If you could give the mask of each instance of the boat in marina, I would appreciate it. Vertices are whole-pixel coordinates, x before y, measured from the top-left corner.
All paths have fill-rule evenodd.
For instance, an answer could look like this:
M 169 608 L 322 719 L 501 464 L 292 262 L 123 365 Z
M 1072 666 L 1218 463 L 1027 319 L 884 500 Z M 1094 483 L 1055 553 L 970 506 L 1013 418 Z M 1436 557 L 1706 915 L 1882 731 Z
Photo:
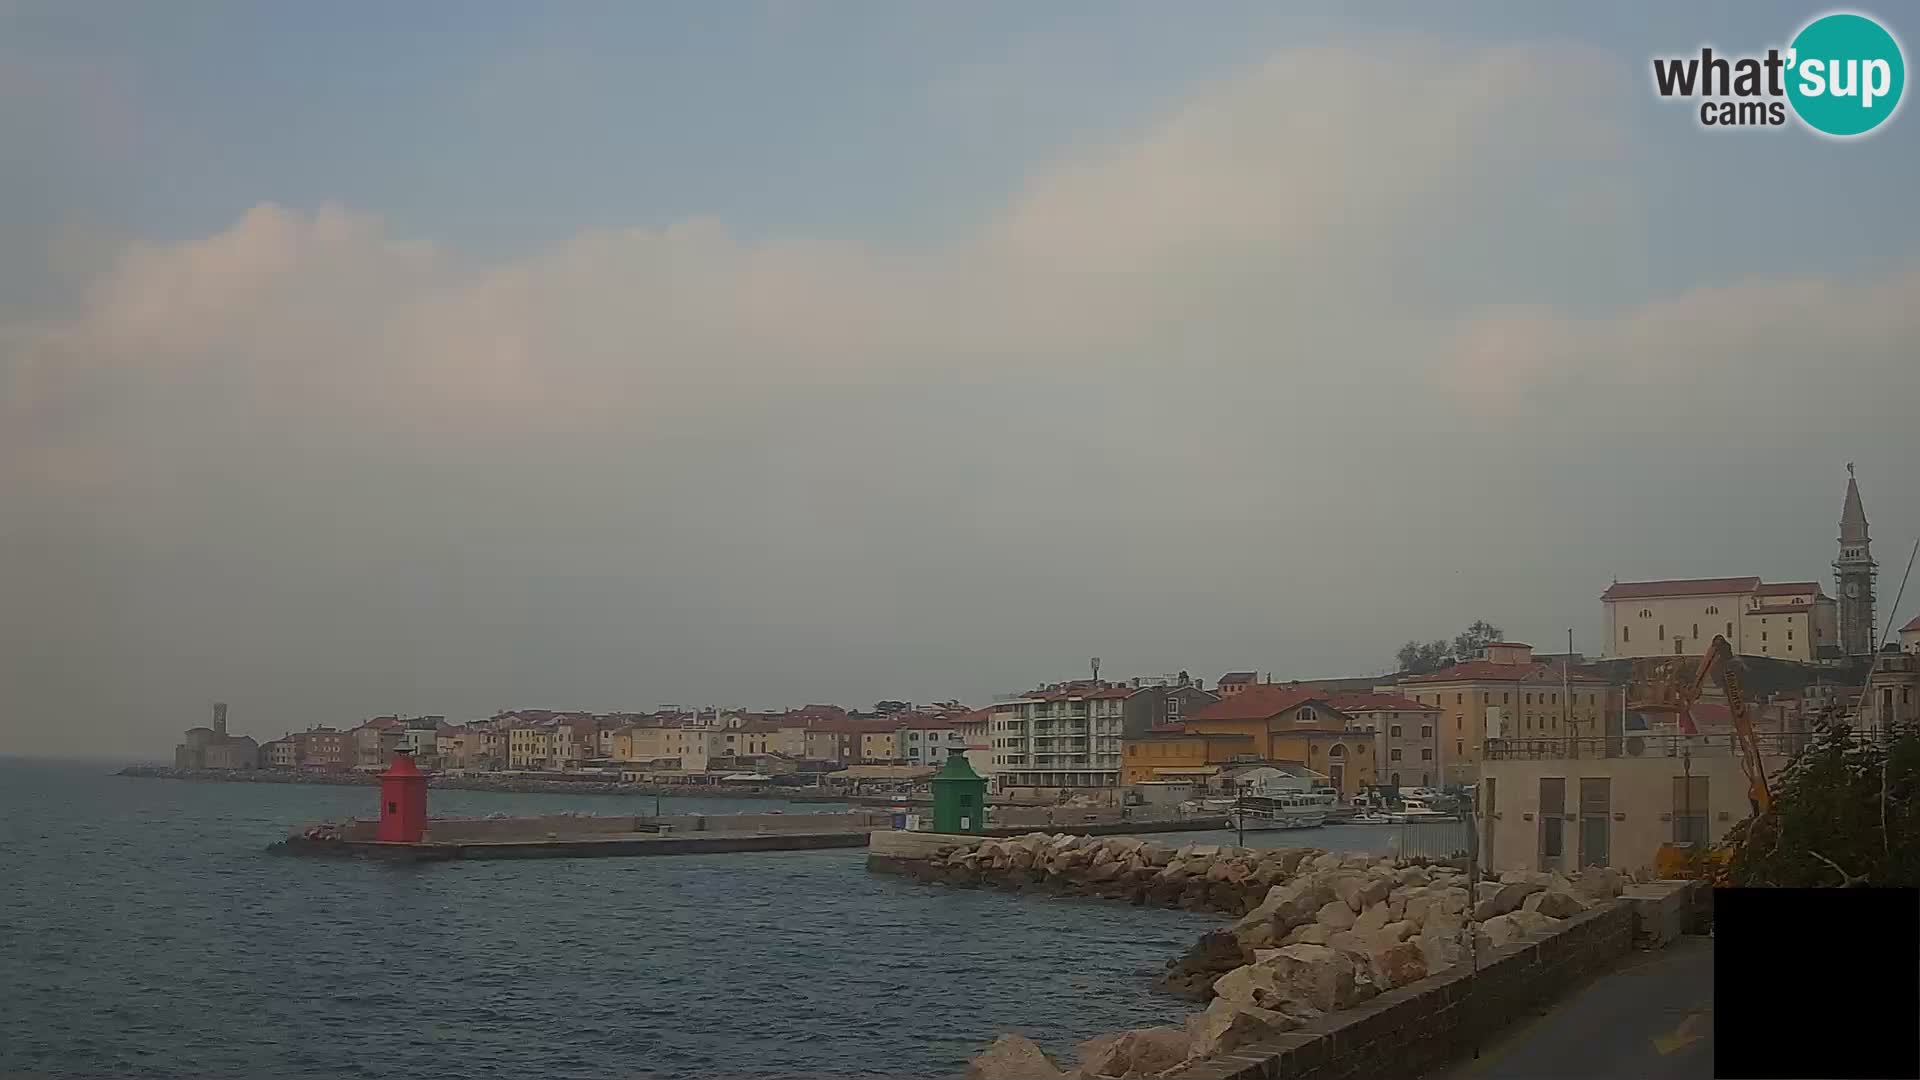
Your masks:
M 1334 808 L 1335 797 L 1329 792 L 1284 791 L 1249 795 L 1229 802 L 1229 813 L 1236 828 L 1249 831 L 1256 831 L 1318 827 L 1325 823 Z

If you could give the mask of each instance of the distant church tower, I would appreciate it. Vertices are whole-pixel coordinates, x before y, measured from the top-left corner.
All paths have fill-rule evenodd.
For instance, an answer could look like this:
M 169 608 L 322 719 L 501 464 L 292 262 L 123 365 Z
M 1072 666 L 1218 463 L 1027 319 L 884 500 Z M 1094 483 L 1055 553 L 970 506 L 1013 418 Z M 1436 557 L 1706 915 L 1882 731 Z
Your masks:
M 1868 523 L 1854 476 L 1854 464 L 1847 465 L 1849 477 L 1842 516 L 1840 520 L 1839 555 L 1833 565 L 1836 575 L 1839 641 L 1842 652 L 1848 656 L 1869 655 L 1875 651 L 1874 588 L 1877 566 L 1871 555 Z

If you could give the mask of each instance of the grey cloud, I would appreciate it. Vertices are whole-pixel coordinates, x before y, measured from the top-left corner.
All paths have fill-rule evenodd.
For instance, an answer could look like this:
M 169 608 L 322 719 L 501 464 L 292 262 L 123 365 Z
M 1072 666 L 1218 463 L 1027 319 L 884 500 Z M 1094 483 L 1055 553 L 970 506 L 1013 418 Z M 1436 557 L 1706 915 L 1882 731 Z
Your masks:
M 1731 434 L 1749 440 L 1726 485 L 1760 497 L 1850 449 L 1827 414 L 1802 414 L 1799 427 L 1744 426 L 1835 380 L 1885 378 L 1907 390 L 1913 284 L 1751 283 L 1595 312 L 1592 286 L 1645 258 L 1648 239 L 1631 228 L 1644 163 L 1621 126 L 1635 87 L 1598 59 L 1555 47 L 1405 56 L 1340 50 L 1292 53 L 1202 94 L 1135 138 L 1044 170 L 1003 210 L 953 246 L 900 254 L 807 238 L 746 243 L 717 221 L 581 234 L 523 261 L 475 265 L 348 209 L 255 207 L 217 236 L 123 251 L 64 315 L 0 326 L 0 490 L 10 511 L 0 539 L 5 748 L 159 750 L 211 695 L 234 701 L 236 725 L 261 733 L 395 709 L 470 714 L 516 703 L 635 708 L 668 701 L 739 704 L 985 695 L 1078 670 L 1094 654 L 1117 672 L 1257 667 L 1299 676 L 1376 670 L 1396 642 L 1481 615 L 1536 637 L 1589 621 L 1607 573 L 1710 571 L 1817 573 L 1824 517 L 1805 542 L 1729 531 L 1722 546 L 1679 552 L 1670 537 L 1703 512 L 1684 465 Z M 1913 435 L 1889 424 L 1859 452 L 1912 455 Z M 1660 417 L 1672 435 L 1653 447 L 1620 433 L 1636 417 Z M 1891 474 L 1875 507 L 1907 529 Z

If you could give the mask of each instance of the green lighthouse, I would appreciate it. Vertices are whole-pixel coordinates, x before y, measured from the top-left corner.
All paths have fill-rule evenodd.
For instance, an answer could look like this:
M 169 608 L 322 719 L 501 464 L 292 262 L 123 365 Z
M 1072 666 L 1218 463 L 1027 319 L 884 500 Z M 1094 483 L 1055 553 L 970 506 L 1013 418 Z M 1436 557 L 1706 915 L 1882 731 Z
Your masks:
M 933 802 L 933 830 L 938 833 L 955 834 L 978 834 L 984 831 L 986 779 L 975 773 L 966 759 L 964 750 L 956 748 L 951 750 L 943 769 L 930 780 Z

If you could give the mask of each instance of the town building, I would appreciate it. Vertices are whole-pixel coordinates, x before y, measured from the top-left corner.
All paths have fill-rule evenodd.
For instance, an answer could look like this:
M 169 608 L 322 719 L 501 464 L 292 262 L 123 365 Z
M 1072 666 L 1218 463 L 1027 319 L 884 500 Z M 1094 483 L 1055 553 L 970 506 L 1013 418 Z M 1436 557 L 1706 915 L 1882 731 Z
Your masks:
M 1872 557 L 1869 525 L 1854 475 L 1853 463 L 1849 463 L 1847 488 L 1839 525 L 1838 554 L 1833 566 L 1839 598 L 1838 617 L 1838 641 L 1841 653 L 1849 657 L 1867 656 L 1877 652 L 1879 642 L 1875 617 L 1875 585 L 1878 565 Z
M 1445 787 L 1474 783 L 1485 746 L 1491 741 L 1579 736 L 1594 737 L 1617 735 L 1624 688 L 1593 676 L 1570 672 L 1569 668 L 1534 661 L 1530 644 L 1503 642 L 1488 645 L 1483 658 L 1460 663 L 1433 673 L 1407 677 L 1379 688 L 1440 709 L 1436 751 L 1440 783 Z
M 1123 783 L 1127 785 L 1187 783 L 1200 790 L 1219 786 L 1220 778 L 1232 765 L 1256 763 L 1261 760 L 1254 735 L 1249 733 L 1213 733 L 1188 732 L 1183 722 L 1165 725 L 1138 736 L 1128 736 L 1123 743 Z
M 383 769 L 391 763 L 393 755 L 401 746 L 403 723 L 396 714 L 371 718 L 350 731 L 354 759 L 353 764 L 356 769 L 369 770 Z
M 507 729 L 507 765 L 510 770 L 543 770 L 549 768 L 553 759 L 553 732 L 549 723 L 534 721 L 512 723 Z
M 298 767 L 331 771 L 351 769 L 354 763 L 353 740 L 351 734 L 331 727 L 317 726 L 292 735 L 298 749 Z
M 1879 654 L 1868 676 L 1865 698 L 1861 705 L 1856 727 L 1865 732 L 1884 735 L 1895 723 L 1910 725 L 1920 721 L 1920 654 L 1890 651 Z
M 1058 798 L 1084 794 L 1117 799 L 1121 773 L 1121 750 L 1124 704 L 1133 689 L 1097 680 L 1081 680 L 1048 686 L 995 703 L 988 729 L 994 757 L 992 769 L 1000 793 L 1029 798 Z
M 1129 737 L 1140 736 L 1155 728 L 1180 721 L 1185 717 L 1221 699 L 1221 695 L 1206 690 L 1198 681 L 1183 671 L 1177 675 L 1148 679 L 1134 679 L 1128 684 L 1136 689 L 1125 701 L 1123 708 L 1123 733 Z
M 990 707 L 969 711 L 953 719 L 954 728 L 960 733 L 966 749 L 966 757 L 976 774 L 988 780 L 988 791 L 998 792 L 998 783 L 995 773 L 995 758 L 990 731 L 994 711 Z
M 902 730 L 892 718 L 874 721 L 853 721 L 860 725 L 858 760 L 863 763 L 887 763 L 905 760 L 907 756 L 900 744 Z
M 298 739 L 291 735 L 260 745 L 260 760 L 263 768 L 295 770 L 300 764 Z
M 233 770 L 254 769 L 260 766 L 259 744 L 251 737 L 230 735 L 227 729 L 227 704 L 217 703 L 212 706 L 212 725 L 186 729 L 183 742 L 175 747 L 175 768 Z
M 1627 871 L 1653 868 L 1660 846 L 1674 842 L 1708 846 L 1749 815 L 1748 783 L 1730 734 L 1687 736 L 1652 732 L 1619 740 L 1602 740 L 1606 750 L 1597 754 L 1594 740 L 1538 739 L 1490 746 L 1481 764 L 1477 800 L 1482 849 L 1489 871 L 1527 870 L 1569 872 L 1588 865 L 1611 866 Z M 1787 762 L 1786 735 L 1759 735 L 1764 765 L 1772 776 Z
M 907 717 L 895 734 L 895 742 L 899 745 L 895 755 L 911 764 L 936 767 L 943 766 L 952 749 L 965 749 L 968 743 L 957 722 L 967 713 L 963 712 L 919 713 Z
M 1899 647 L 1902 652 L 1911 654 L 1920 653 L 1920 616 L 1917 616 L 1899 629 Z
M 1346 799 L 1378 782 L 1373 733 L 1331 705 L 1319 691 L 1311 688 L 1257 683 L 1200 710 L 1180 722 L 1181 733 L 1190 736 L 1247 736 L 1240 749 L 1232 750 L 1226 742 L 1208 742 L 1209 756 L 1228 750 L 1227 760 L 1207 764 L 1289 763 L 1328 777 L 1329 785 Z
M 1247 671 L 1245 672 L 1230 672 L 1222 675 L 1217 682 L 1217 696 L 1223 698 L 1235 696 L 1258 683 L 1257 672 Z
M 1602 594 L 1608 640 L 1604 657 L 1704 656 L 1714 636 L 1725 636 L 1735 653 L 1805 662 L 1838 657 L 1838 619 L 1835 602 L 1824 594 L 1817 582 L 1764 583 L 1757 577 L 1616 582 Z
M 1353 719 L 1355 725 L 1373 733 L 1376 769 L 1381 783 L 1399 786 L 1430 787 L 1441 783 L 1438 733 L 1442 711 L 1438 705 L 1420 702 L 1400 694 L 1367 691 L 1330 694 L 1327 699 L 1330 705 Z

